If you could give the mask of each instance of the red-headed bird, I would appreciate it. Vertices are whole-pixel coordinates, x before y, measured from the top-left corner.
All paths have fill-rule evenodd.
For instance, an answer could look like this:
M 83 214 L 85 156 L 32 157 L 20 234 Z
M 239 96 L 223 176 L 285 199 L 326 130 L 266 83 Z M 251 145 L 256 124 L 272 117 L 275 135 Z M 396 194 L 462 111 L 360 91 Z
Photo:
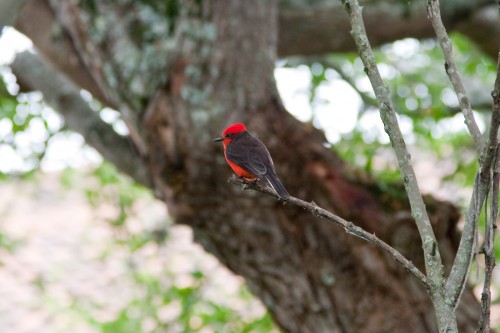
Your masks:
M 276 174 L 273 162 L 269 152 L 265 145 L 259 140 L 248 132 L 245 126 L 239 122 L 226 128 L 222 133 L 221 137 L 214 139 L 214 143 L 222 141 L 224 146 L 224 152 L 226 160 L 229 165 L 237 175 L 248 180 L 264 179 L 274 190 L 281 199 L 290 196 L 278 178 Z

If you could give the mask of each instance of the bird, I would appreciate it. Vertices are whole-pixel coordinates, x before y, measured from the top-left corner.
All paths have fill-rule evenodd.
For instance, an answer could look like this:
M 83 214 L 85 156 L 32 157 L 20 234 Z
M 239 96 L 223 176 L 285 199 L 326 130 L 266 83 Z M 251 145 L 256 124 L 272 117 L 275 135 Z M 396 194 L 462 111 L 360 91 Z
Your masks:
M 245 125 L 241 123 L 236 123 L 229 126 L 223 131 L 221 136 L 213 140 L 215 142 L 223 142 L 225 159 L 234 172 L 239 176 L 247 180 L 265 180 L 282 200 L 290 196 L 276 174 L 273 161 L 269 152 L 265 145 L 258 139 L 249 133 Z

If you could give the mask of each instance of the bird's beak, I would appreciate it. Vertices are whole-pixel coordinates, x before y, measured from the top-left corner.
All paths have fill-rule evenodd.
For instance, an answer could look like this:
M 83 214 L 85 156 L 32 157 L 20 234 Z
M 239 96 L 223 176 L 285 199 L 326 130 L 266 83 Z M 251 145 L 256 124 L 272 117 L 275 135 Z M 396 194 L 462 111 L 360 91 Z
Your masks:
M 215 139 L 214 138 L 213 142 L 220 142 L 224 140 L 224 138 L 223 137 L 219 137 Z

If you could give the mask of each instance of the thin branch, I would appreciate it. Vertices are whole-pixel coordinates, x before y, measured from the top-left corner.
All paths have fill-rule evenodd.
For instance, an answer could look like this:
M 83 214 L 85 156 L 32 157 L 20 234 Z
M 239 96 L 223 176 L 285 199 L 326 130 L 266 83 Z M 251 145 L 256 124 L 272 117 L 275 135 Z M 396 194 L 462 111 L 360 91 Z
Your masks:
M 90 108 L 87 102 L 83 100 L 77 87 L 66 78 L 57 74 L 35 54 L 26 51 L 17 55 L 11 67 L 19 82 L 23 87 L 33 90 L 38 90 L 44 95 L 44 100 L 56 110 L 64 119 L 66 126 L 72 130 L 82 135 L 88 144 L 96 149 L 107 160 L 113 164 L 121 171 L 127 174 L 142 184 L 148 185 L 147 172 L 143 164 L 128 138 L 119 135 L 107 124 L 100 119 L 99 114 Z
M 446 282 L 446 293 L 451 296 L 451 304 L 454 309 L 457 306 L 458 302 L 467 282 L 467 278 L 475 251 L 474 252 L 477 236 L 477 222 L 479 218 L 480 212 L 487 194 L 489 187 L 489 170 L 487 176 L 483 174 L 479 171 L 476 175 L 471 199 L 468 211 L 465 217 L 465 222 L 459 247 L 449 276 Z M 485 178 L 487 179 L 485 184 Z
M 476 123 L 469 99 L 461 79 L 455 62 L 453 58 L 452 43 L 443 24 L 441 17 L 439 0 L 427 0 L 427 10 L 429 19 L 430 19 L 440 45 L 442 49 L 445 60 L 445 69 L 448 76 L 457 96 L 461 110 L 465 119 L 465 123 L 472 137 L 479 156 L 482 155 L 485 145 L 485 141 Z
M 495 151 L 491 148 L 494 142 L 497 142 L 498 133 L 498 129 L 500 122 L 500 51 L 497 62 L 497 74 L 492 94 L 493 102 L 491 123 L 489 141 L 485 157 L 483 161 L 484 164 L 488 163 L 490 157 L 489 154 L 493 152 L 495 159 L 491 184 L 491 198 L 490 221 L 485 226 L 485 241 L 483 250 L 485 257 L 485 276 L 483 289 L 481 299 L 481 315 L 480 326 L 478 331 L 486 333 L 490 332 L 490 327 L 491 285 L 493 270 L 496 264 L 495 260 L 494 245 L 495 229 L 497 228 L 496 221 L 498 213 L 498 203 L 500 172 L 500 160 L 499 153 L 500 145 L 497 144 Z
M 500 124 L 500 56 L 497 64 L 497 74 L 492 95 L 493 99 L 492 114 L 490 124 L 490 132 L 488 142 L 480 158 L 480 169 L 476 177 L 473 189 L 473 193 L 462 233 L 462 237 L 457 252 L 450 274 L 446 283 L 446 289 L 452 300 L 455 307 L 465 286 L 472 261 L 477 230 L 477 225 L 479 214 L 490 187 L 491 177 L 495 167 L 493 164 L 497 150 L 496 148 L 498 141 L 497 137 Z
M 492 114 L 490 124 L 489 139 L 487 147 L 481 160 L 483 168 L 489 168 L 491 163 L 492 162 L 496 152 L 498 137 L 498 133 L 500 125 L 500 50 L 497 61 L 497 70 L 496 77 L 493 90 L 491 94 L 493 101 L 492 110 Z
M 413 217 L 415 221 L 422 240 L 427 275 L 434 286 L 441 286 L 444 280 L 444 270 L 436 240 L 417 181 L 416 176 L 411 163 L 411 157 L 408 151 L 399 127 L 394 106 L 392 102 L 388 88 L 384 84 L 377 67 L 374 55 L 371 49 L 365 29 L 361 12 L 361 8 L 357 0 L 342 0 L 343 4 L 350 17 L 352 29 L 351 33 L 353 36 L 366 72 L 372 85 L 379 104 L 381 118 L 384 124 L 384 128 L 389 136 L 398 161 L 404 182 L 405 187 L 409 200 Z
M 495 258 L 494 245 L 495 229 L 497 228 L 496 221 L 498 213 L 498 200 L 499 190 L 500 168 L 500 159 L 498 155 L 499 146 L 497 144 L 497 148 L 495 162 L 495 168 L 492 179 L 491 186 L 491 193 L 490 195 L 491 199 L 489 223 L 485 223 L 485 238 L 483 250 L 485 257 L 485 273 L 483 289 L 481 297 L 481 313 L 480 326 L 478 332 L 485 333 L 490 333 L 490 326 L 491 286 L 493 271 L 496 264 Z
M 255 190 L 275 197 L 286 203 L 305 209 L 315 216 L 324 218 L 342 227 L 347 233 L 365 240 L 386 251 L 408 271 L 424 284 L 426 289 L 429 289 L 429 282 L 426 276 L 410 261 L 406 258 L 398 251 L 374 235 L 366 231 L 360 227 L 318 206 L 313 202 L 307 202 L 292 196 L 285 198 L 280 198 L 273 189 L 258 182 L 252 181 L 248 181 L 234 176 L 228 179 L 230 183 L 242 186 L 245 189 Z

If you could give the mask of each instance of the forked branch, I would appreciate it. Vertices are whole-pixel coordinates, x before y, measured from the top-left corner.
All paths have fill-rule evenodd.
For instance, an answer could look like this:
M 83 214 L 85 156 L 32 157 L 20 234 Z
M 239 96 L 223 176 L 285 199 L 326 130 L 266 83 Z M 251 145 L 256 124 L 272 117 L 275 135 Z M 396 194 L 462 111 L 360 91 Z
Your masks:
M 444 278 L 444 270 L 436 240 L 417 181 L 417 180 L 411 161 L 411 157 L 408 151 L 403 137 L 399 127 L 395 109 L 390 94 L 389 89 L 385 86 L 376 64 L 375 57 L 371 48 L 364 25 L 360 6 L 358 0 L 343 0 L 344 7 L 349 15 L 352 29 L 351 33 L 356 44 L 361 59 L 364 65 L 366 73 L 370 81 L 379 104 L 380 113 L 384 126 L 385 130 L 389 136 L 391 143 L 396 155 L 410 204 L 412 214 L 422 239 L 427 276 L 434 286 L 442 285 Z
M 457 96 L 466 124 L 478 153 L 480 167 L 475 180 L 471 202 L 467 213 L 460 243 L 450 275 L 446 283 L 446 292 L 450 297 L 453 307 L 455 307 L 465 286 L 475 250 L 475 243 L 477 236 L 477 225 L 480 211 L 490 189 L 491 179 L 493 173 L 495 156 L 497 152 L 497 138 L 500 121 L 500 87 L 499 66 L 497 66 L 497 76 L 492 94 L 493 98 L 493 111 L 490 124 L 490 134 L 487 144 L 476 123 L 469 99 L 464 87 L 453 57 L 452 44 L 441 19 L 439 0 L 427 0 L 427 11 L 443 53 L 446 71 Z

